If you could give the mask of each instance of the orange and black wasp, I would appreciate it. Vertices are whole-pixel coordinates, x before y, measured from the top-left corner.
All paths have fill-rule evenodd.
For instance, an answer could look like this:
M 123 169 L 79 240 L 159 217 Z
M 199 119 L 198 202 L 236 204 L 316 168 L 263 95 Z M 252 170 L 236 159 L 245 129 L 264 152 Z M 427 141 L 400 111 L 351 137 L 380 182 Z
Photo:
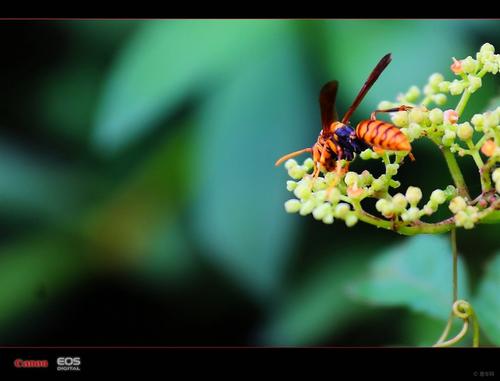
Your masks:
M 277 166 L 290 158 L 294 157 L 306 152 L 311 152 L 315 164 L 312 176 L 317 178 L 322 168 L 329 172 L 336 170 L 339 175 L 347 171 L 349 162 L 353 160 L 355 155 L 368 148 L 372 148 L 380 153 L 384 150 L 398 151 L 411 151 L 411 146 L 406 136 L 393 124 L 376 119 L 377 113 L 405 111 L 411 108 L 410 106 L 402 106 L 395 108 L 374 111 L 369 120 L 362 120 L 355 129 L 350 126 L 350 118 L 374 83 L 391 61 L 391 54 L 387 54 L 379 62 L 371 73 L 341 121 L 338 120 L 335 104 L 339 83 L 335 80 L 327 82 L 320 91 L 319 100 L 321 113 L 322 129 L 315 144 L 310 148 L 305 148 L 288 154 L 280 158 L 275 164 Z M 346 164 L 343 168 L 339 164 L 339 160 L 346 160 Z M 414 159 L 410 152 L 410 158 Z

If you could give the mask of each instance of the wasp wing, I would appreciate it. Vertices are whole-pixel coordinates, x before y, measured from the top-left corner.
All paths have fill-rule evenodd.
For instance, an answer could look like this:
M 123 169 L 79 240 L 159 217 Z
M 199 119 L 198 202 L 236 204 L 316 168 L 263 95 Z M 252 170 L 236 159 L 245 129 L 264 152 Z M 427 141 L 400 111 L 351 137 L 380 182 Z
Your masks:
M 343 118 L 341 122 L 345 124 L 348 123 L 351 116 L 375 82 L 386 67 L 388 66 L 392 59 L 390 53 L 382 58 L 373 70 L 361 89 L 354 101 Z
M 338 116 L 335 107 L 335 103 L 337 94 L 338 86 L 338 81 L 334 80 L 326 83 L 322 88 L 320 92 L 319 99 L 321 114 L 322 128 L 325 129 L 329 127 L 331 123 L 338 120 Z

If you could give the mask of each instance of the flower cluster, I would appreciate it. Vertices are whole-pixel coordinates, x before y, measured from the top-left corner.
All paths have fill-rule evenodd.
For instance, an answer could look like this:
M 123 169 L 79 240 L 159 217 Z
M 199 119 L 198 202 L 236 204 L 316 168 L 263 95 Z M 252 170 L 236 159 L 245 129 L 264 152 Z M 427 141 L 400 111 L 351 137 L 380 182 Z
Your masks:
M 381 159 L 385 166 L 385 173 L 376 178 L 366 170 L 360 173 L 348 172 L 344 175 L 323 171 L 323 175 L 312 179 L 313 160 L 309 158 L 300 165 L 292 158 L 284 164 L 290 177 L 294 179 L 287 182 L 287 189 L 297 197 L 284 203 L 288 213 L 312 214 L 315 219 L 331 224 L 336 218 L 344 220 L 347 226 L 353 226 L 359 220 L 381 227 L 393 229 L 404 234 L 416 234 L 420 232 L 432 232 L 431 224 L 422 222 L 421 218 L 434 214 L 442 204 L 447 204 L 454 217 L 435 225 L 451 227 L 455 226 L 470 229 L 483 218 L 499 209 L 500 189 L 500 168 L 495 168 L 500 158 L 500 107 L 483 113 L 477 113 L 469 120 L 461 120 L 461 116 L 471 95 L 482 87 L 482 79 L 487 73 L 498 74 L 500 67 L 500 56 L 491 44 L 483 44 L 475 59 L 470 56 L 460 60 L 453 59 L 451 70 L 458 78 L 448 82 L 442 74 L 436 73 L 430 76 L 428 82 L 422 89 L 414 85 L 405 93 L 398 96 L 396 102 L 384 101 L 379 104 L 378 109 L 389 109 L 404 105 L 413 107 L 407 111 L 399 111 L 391 114 L 392 123 L 401 129 L 410 142 L 425 137 L 441 148 L 455 184 L 442 189 L 435 189 L 427 202 L 419 207 L 422 197 L 421 189 L 410 185 L 404 193 L 391 194 L 391 188 L 399 188 L 401 184 L 394 179 L 407 152 L 377 152 L 368 148 L 358 156 L 364 160 Z M 454 155 L 470 156 L 477 166 L 483 192 L 472 201 Z M 380 216 L 371 215 L 364 210 L 360 202 L 367 198 L 377 199 L 375 206 Z M 448 103 L 450 96 L 461 95 L 460 100 L 454 109 L 441 107 Z

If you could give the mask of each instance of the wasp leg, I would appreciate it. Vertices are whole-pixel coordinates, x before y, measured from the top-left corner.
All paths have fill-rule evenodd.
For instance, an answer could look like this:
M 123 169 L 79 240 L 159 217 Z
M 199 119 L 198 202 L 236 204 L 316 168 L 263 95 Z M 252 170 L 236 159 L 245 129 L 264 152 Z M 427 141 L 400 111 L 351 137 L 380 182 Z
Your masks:
M 372 120 L 376 120 L 376 114 L 379 113 L 385 113 L 401 111 L 408 111 L 408 110 L 413 108 L 413 106 L 409 106 L 403 105 L 395 108 L 380 110 L 376 110 L 371 113 L 370 119 Z
M 289 159 L 299 155 L 306 152 L 312 152 L 312 148 L 306 148 L 288 154 L 283 156 L 279 159 L 276 161 L 275 166 L 279 166 L 281 164 L 285 161 Z

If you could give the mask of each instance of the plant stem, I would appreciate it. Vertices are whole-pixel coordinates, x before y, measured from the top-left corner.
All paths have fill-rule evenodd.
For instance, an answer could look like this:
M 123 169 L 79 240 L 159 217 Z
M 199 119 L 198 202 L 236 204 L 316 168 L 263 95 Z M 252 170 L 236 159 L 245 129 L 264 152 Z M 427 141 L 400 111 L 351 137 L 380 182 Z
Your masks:
M 468 88 L 462 94 L 462 96 L 455 110 L 457 113 L 459 117 L 460 117 L 464 110 L 466 106 L 471 95 L 471 93 Z
M 403 235 L 430 234 L 437 234 L 450 231 L 454 226 L 454 218 L 452 217 L 437 223 L 426 223 L 418 221 L 410 225 L 394 225 L 392 221 L 385 220 L 375 216 L 363 210 L 360 202 L 351 200 L 353 206 L 359 219 L 362 221 L 381 228 L 394 231 Z
M 442 151 L 447 164 L 451 175 L 457 189 L 459 195 L 466 198 L 470 200 L 470 198 L 466 184 L 459 166 L 453 153 L 446 147 L 440 146 L 441 150 Z

